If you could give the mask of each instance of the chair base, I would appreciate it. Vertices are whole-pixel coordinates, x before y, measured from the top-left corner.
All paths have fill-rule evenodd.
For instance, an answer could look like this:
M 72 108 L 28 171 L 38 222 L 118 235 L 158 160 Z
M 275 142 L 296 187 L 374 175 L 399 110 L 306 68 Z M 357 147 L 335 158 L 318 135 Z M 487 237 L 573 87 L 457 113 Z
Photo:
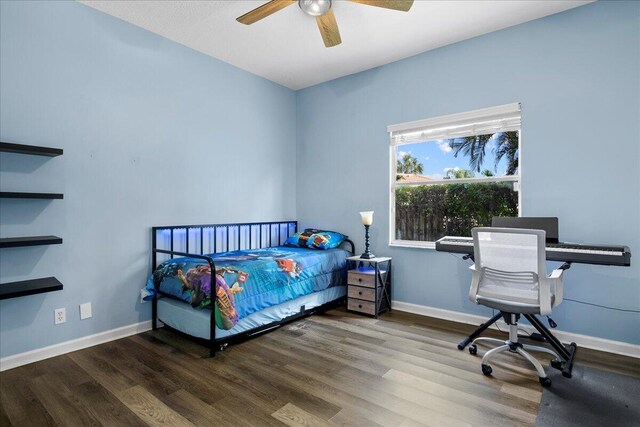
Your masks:
M 577 346 L 574 342 L 567 346 L 561 343 L 542 323 L 534 314 L 525 314 L 524 316 L 531 324 L 538 331 L 545 341 L 551 345 L 559 357 L 551 363 L 552 367 L 562 371 L 562 375 L 567 378 L 571 378 L 574 357 L 577 350 Z M 510 317 L 512 313 L 499 312 L 486 322 L 480 325 L 467 337 L 458 344 L 458 349 L 462 350 L 471 343 L 475 342 L 479 335 L 504 316 L 506 322 Z M 469 347 L 470 354 L 476 354 L 478 348 Z M 495 340 L 501 344 L 506 344 L 501 340 Z
M 518 343 L 518 326 L 516 322 L 517 316 L 511 313 L 509 325 L 509 339 L 503 341 L 495 338 L 481 337 L 474 339 L 469 349 L 470 354 L 477 354 L 477 342 L 486 342 L 497 343 L 501 345 L 486 352 L 482 359 L 481 368 L 484 375 L 491 375 L 492 369 L 489 363 L 490 359 L 497 354 L 508 351 L 512 353 L 516 353 L 523 357 L 534 366 L 538 374 L 541 385 L 547 387 L 551 385 L 551 381 L 548 377 L 541 363 L 527 351 L 534 351 L 543 352 L 554 356 L 552 363 L 552 367 L 560 363 L 560 356 L 552 350 L 544 347 L 526 344 Z

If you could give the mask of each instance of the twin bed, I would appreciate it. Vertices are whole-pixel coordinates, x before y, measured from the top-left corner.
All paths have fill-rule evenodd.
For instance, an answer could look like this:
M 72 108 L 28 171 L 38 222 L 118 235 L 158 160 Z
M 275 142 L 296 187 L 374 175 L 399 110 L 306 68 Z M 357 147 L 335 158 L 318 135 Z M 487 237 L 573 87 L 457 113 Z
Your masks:
M 152 259 L 153 273 L 146 285 L 146 299 L 152 300 L 152 313 L 153 329 L 158 328 L 158 319 L 166 326 L 207 342 L 212 356 L 230 343 L 243 340 L 304 316 L 328 309 L 344 302 L 346 294 L 347 257 L 354 253 L 354 243 L 337 233 L 314 230 L 297 234 L 297 221 L 153 227 L 152 232 Z M 334 244 L 324 246 L 333 236 Z M 312 247 L 311 242 L 320 243 Z

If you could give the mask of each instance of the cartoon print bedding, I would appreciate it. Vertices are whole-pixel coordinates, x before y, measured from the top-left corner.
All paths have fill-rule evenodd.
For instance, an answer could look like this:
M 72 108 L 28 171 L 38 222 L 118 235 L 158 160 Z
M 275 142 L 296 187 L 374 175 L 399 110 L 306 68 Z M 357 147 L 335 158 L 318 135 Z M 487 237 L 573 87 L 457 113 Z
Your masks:
M 216 267 L 215 282 L 216 302 L 215 319 L 217 328 L 228 330 L 232 328 L 240 319 L 259 310 L 282 303 L 295 298 L 332 287 L 346 284 L 346 259 L 348 252 L 342 249 L 317 250 L 287 247 L 273 247 L 271 248 L 235 251 L 211 255 Z M 189 303 L 195 308 L 210 308 L 212 283 L 209 264 L 204 260 L 192 258 L 174 258 L 161 264 L 147 281 L 146 289 L 148 293 L 147 300 L 153 299 L 157 285 L 161 292 Z

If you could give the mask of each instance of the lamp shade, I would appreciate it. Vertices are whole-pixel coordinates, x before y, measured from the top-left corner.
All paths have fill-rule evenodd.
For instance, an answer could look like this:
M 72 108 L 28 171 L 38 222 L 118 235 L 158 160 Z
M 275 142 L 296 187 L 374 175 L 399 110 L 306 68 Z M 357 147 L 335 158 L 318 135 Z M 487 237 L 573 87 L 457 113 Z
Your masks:
M 365 212 L 360 212 L 361 218 L 363 225 L 372 225 L 373 221 L 373 217 L 374 211 L 369 211 Z

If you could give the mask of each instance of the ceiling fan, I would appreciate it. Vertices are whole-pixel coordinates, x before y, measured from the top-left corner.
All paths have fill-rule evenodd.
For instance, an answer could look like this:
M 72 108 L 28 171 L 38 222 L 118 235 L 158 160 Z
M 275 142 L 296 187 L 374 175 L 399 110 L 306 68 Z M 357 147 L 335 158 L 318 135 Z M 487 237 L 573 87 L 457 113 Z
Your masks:
M 272 0 L 267 3 L 237 18 L 238 22 L 248 25 L 252 24 L 294 3 L 298 3 L 299 7 L 307 14 L 316 18 L 316 21 L 326 47 L 330 47 L 335 46 L 341 43 L 341 38 L 332 8 L 332 0 Z M 409 11 L 412 5 L 414 0 L 349 0 L 349 1 L 366 5 L 402 11 Z

